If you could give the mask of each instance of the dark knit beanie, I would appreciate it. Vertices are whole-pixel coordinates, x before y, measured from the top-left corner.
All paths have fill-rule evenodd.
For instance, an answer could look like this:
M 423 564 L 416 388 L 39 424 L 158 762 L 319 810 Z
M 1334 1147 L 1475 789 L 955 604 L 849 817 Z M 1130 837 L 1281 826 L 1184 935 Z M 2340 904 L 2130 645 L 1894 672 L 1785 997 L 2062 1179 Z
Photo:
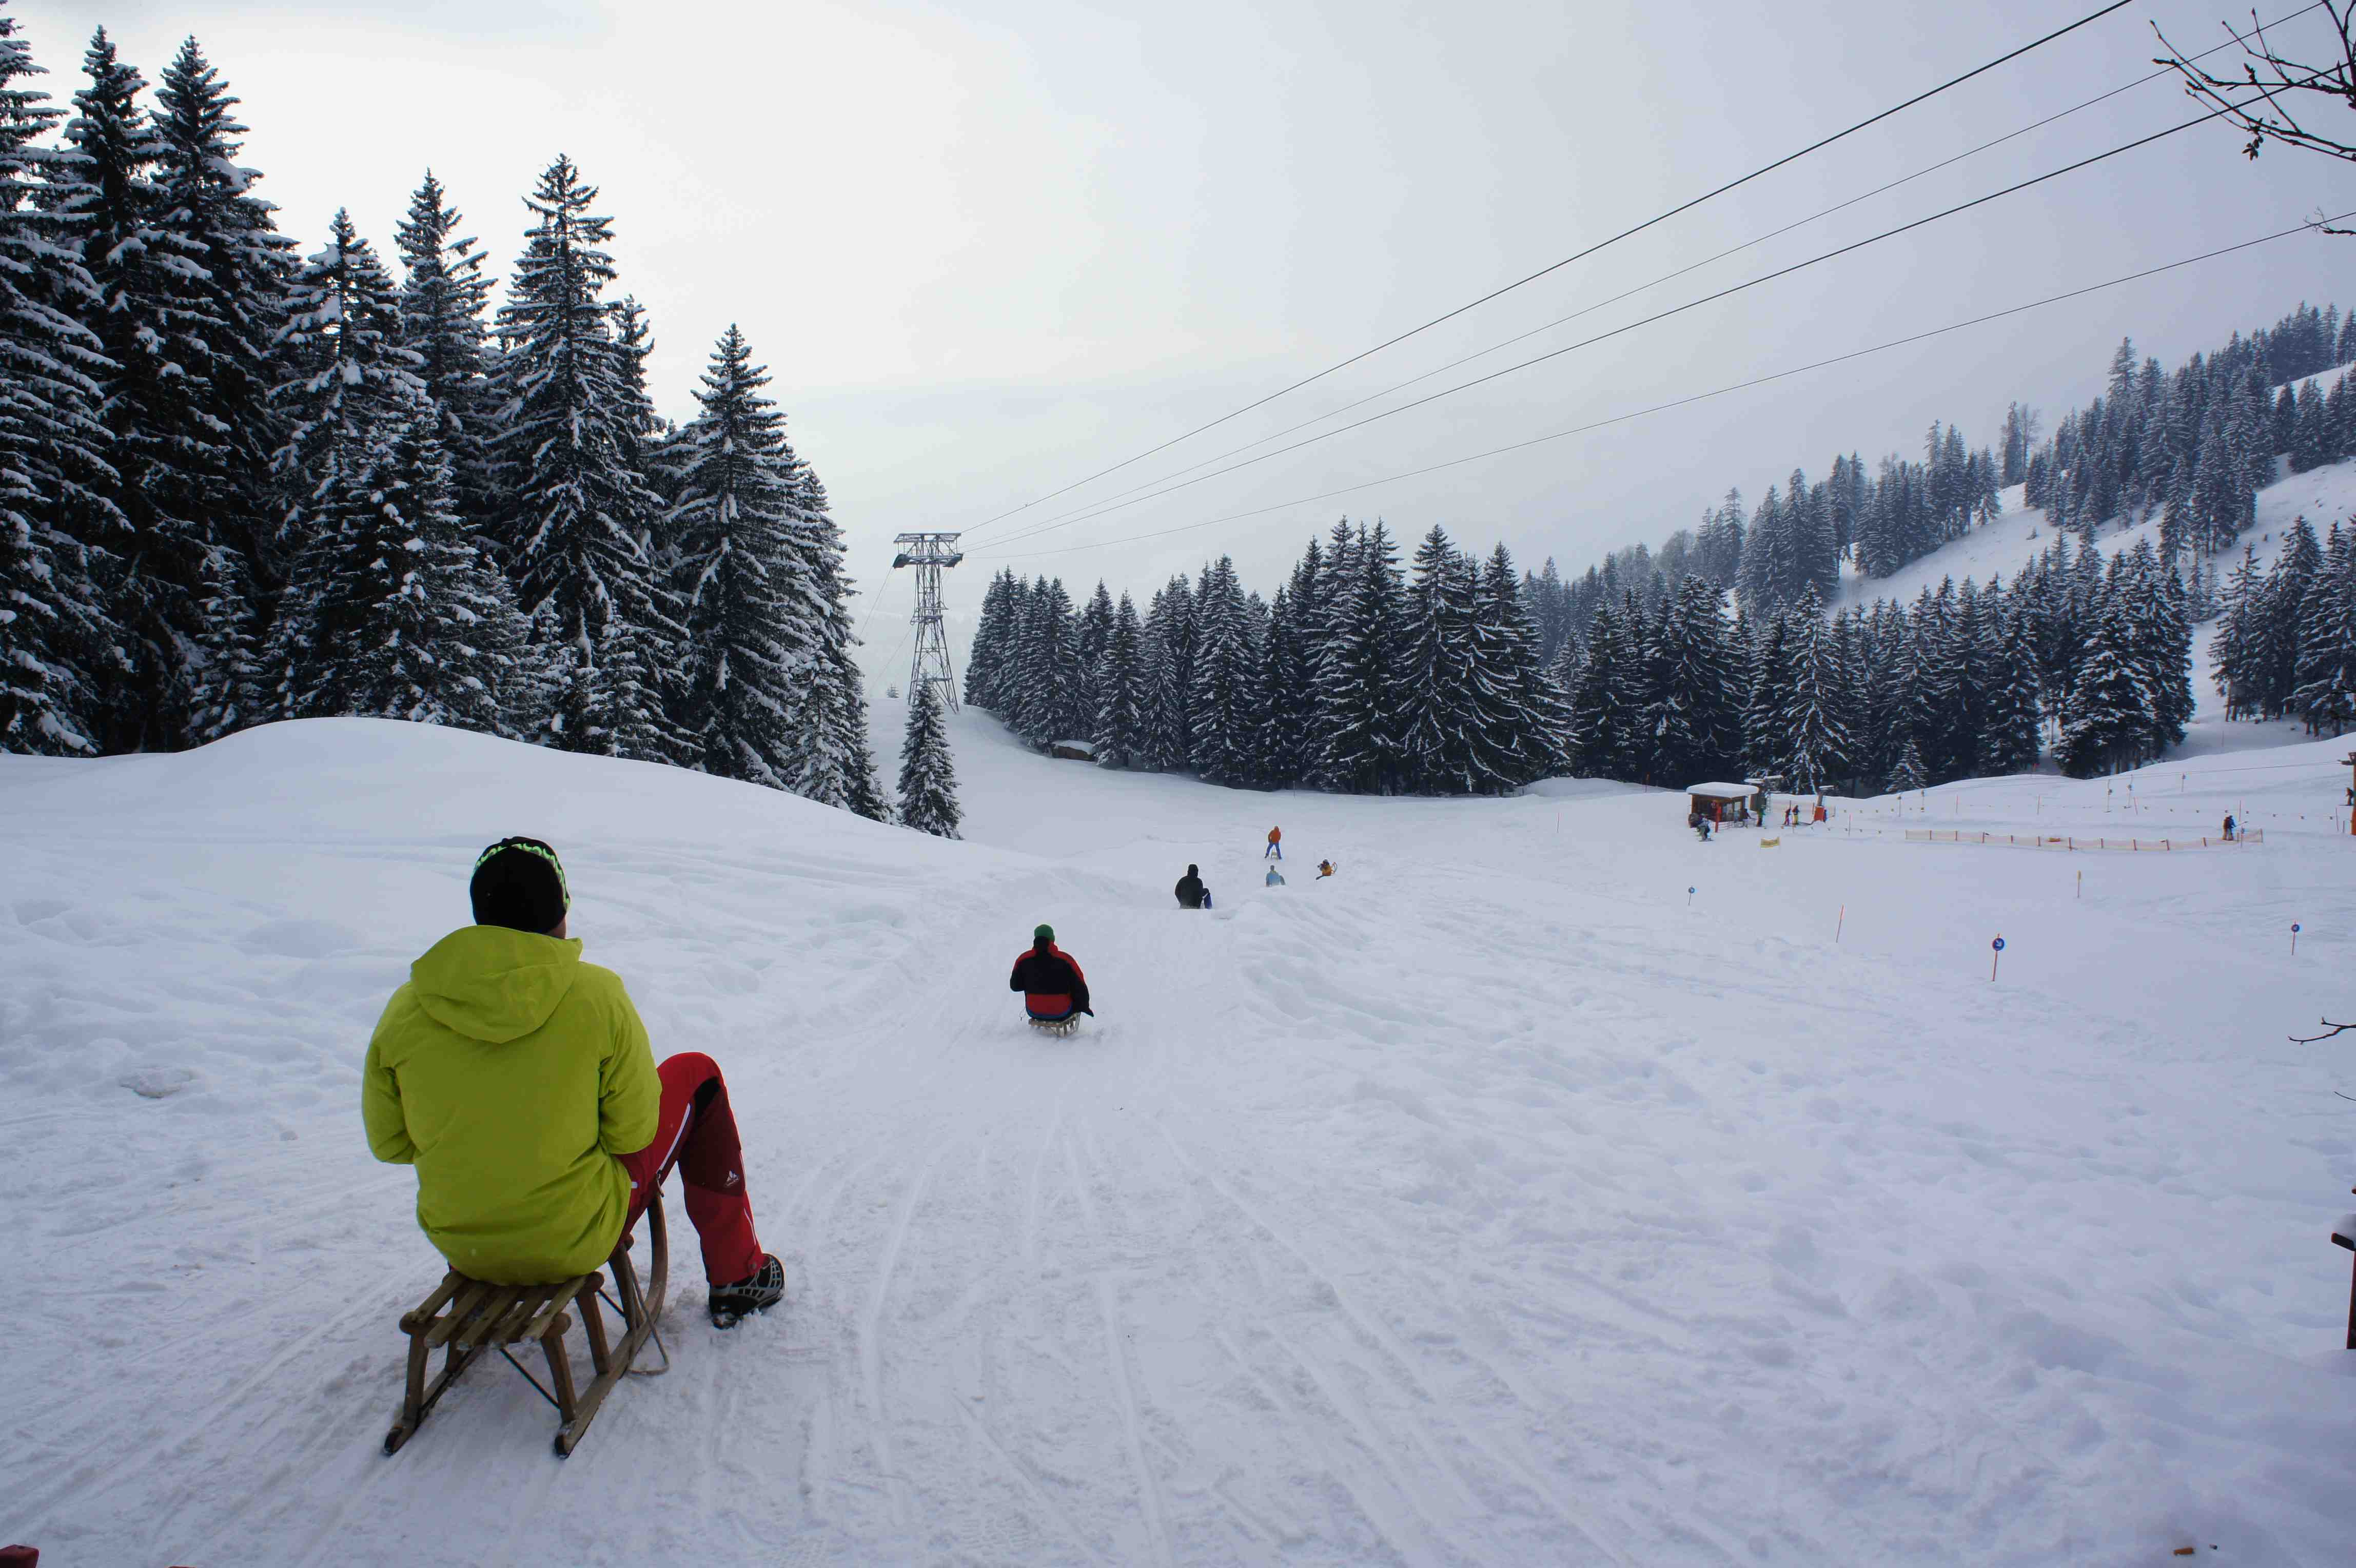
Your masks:
M 1044 949 L 1053 944 L 1055 936 L 1052 926 L 1043 923 L 1034 929 L 1034 942 L 1039 948 Z
M 553 849 L 541 840 L 511 836 L 487 848 L 478 858 L 469 887 L 475 921 L 540 934 L 553 930 L 569 911 L 569 893 L 561 864 Z

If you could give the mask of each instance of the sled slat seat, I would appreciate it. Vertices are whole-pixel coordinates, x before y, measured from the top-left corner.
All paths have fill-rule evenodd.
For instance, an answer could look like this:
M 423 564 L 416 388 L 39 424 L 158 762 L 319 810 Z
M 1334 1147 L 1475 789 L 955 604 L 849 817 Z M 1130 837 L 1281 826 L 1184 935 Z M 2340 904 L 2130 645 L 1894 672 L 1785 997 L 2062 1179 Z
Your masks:
M 650 1257 L 648 1281 L 642 1289 L 625 1235 L 608 1261 L 623 1330 L 618 1345 L 610 1341 L 599 1305 L 605 1275 L 594 1272 L 547 1284 L 496 1285 L 451 1270 L 424 1299 L 398 1320 L 410 1341 L 405 1391 L 400 1415 L 384 1440 L 384 1452 L 393 1454 L 412 1436 L 444 1391 L 487 1348 L 507 1355 L 509 1346 L 539 1344 L 544 1355 L 552 1388 L 540 1389 L 561 1414 L 554 1447 L 560 1456 L 570 1454 L 616 1382 L 637 1369 L 632 1365 L 655 1330 L 666 1297 L 668 1264 L 667 1228 L 659 1190 L 646 1208 Z M 581 1321 L 594 1377 L 586 1389 L 577 1391 L 567 1338 L 576 1310 Z M 442 1373 L 428 1383 L 429 1357 L 438 1348 L 445 1355 Z M 513 1363 L 530 1380 L 521 1362 Z

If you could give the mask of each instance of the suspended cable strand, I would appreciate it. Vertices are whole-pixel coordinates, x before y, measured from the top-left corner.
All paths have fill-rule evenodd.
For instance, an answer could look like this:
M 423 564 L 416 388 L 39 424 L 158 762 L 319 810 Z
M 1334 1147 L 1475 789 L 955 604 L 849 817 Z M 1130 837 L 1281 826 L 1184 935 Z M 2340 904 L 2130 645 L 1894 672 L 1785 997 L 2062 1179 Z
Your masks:
M 1010 543 L 1097 518 L 1265 462 L 1416 409 L 1488 382 L 1729 297 L 2150 145 L 2232 112 L 2223 107 L 2030 178 L 1611 329 L 1291 444 L 1131 499 L 1111 501 L 1062 521 L 1042 522 L 997 542 Z
M 1009 543 L 1044 531 L 1044 524 L 1069 521 L 1110 501 L 1124 499 L 1332 419 L 1649 290 L 1941 170 L 2152 81 L 2177 74 L 2171 67 L 2155 71 L 1869 190 L 1615 295 L 1307 419 L 1123 490 L 1047 519 L 1001 542 Z M 2265 25 L 2276 28 L 2322 6 L 2323 0 L 2314 2 Z M 2231 40 L 2193 57 L 2194 60 L 2236 47 Z
M 979 551 L 976 558 L 1021 559 L 1068 553 L 1158 539 L 1310 504 L 1494 457 L 1738 392 L 2169 273 L 2356 217 L 2356 209 L 2335 216 L 2310 221 L 2238 243 L 1819 360 L 1456 458 L 1201 521 L 1119 538 L 1028 552 Z
M 2115 0 L 2097 10 L 1918 94 L 1479 297 L 1127 459 L 990 518 L 964 531 L 968 535 L 1126 467 L 1262 406 L 1644 231 L 1905 111 L 2126 7 L 2132 0 Z

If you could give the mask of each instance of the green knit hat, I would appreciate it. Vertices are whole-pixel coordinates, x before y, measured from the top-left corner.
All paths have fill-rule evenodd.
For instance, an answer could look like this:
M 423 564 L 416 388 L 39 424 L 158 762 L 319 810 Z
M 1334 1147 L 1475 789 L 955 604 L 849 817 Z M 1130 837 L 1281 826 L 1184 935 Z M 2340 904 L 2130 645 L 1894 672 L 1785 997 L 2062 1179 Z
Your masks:
M 1052 944 L 1055 940 L 1055 933 L 1052 926 L 1043 923 L 1035 928 L 1033 935 L 1035 944 Z

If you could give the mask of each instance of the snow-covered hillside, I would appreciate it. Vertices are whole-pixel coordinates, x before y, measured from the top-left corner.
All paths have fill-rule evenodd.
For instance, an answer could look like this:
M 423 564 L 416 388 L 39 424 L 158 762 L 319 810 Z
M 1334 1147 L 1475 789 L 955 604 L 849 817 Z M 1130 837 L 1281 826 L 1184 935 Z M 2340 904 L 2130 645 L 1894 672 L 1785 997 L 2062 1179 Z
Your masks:
M 2018 485 L 2001 492 L 2007 509 L 1997 519 L 1881 580 L 1845 575 L 1833 607 L 1869 605 L 1879 598 L 1910 603 L 1925 589 L 1935 592 L 1942 582 L 2012 577 L 2054 543 L 2054 532 L 2042 510 L 2024 506 Z M 2285 477 L 2256 495 L 2256 524 L 2244 538 L 2262 569 L 2271 565 L 2289 523 L 2303 515 L 2321 537 L 2332 522 L 2356 518 L 2356 460 Z M 2304 727 L 2295 720 L 2253 723 L 2227 721 L 2213 679 L 2211 647 L 2219 627 L 2213 619 L 2195 628 L 2195 689 L 2199 706 L 2184 744 L 2170 755 L 2187 757 L 2294 744 L 2305 738 Z M 2158 545 L 2159 523 L 2156 517 L 2135 527 L 2105 532 L 2096 542 L 2106 555 L 2147 541 Z M 2219 563 L 2221 575 L 2239 561 L 2239 547 Z
M 2091 856 L 1908 843 L 1867 808 L 1826 830 L 1695 843 L 1675 796 L 1575 783 L 1496 802 L 1256 795 L 1038 758 L 974 713 L 955 725 L 970 843 L 932 842 L 741 785 L 388 723 L 273 725 L 187 755 L 70 763 L 0 757 L 0 1214 L 16 1243 L 0 1366 L 0 1537 L 40 1545 L 45 1564 L 698 1563 L 2151 1563 L 2189 1544 L 2220 1563 L 2336 1563 L 2356 1530 L 2345 1470 L 2347 1257 L 2327 1240 L 2356 1169 L 2355 1047 L 2285 1043 L 2356 1005 L 2356 842 L 2337 831 L 2344 743 L 2192 761 L 2137 775 L 2136 820 L 2255 819 L 2263 848 Z M 410 959 L 462 919 L 473 852 L 514 831 L 549 837 L 566 854 L 589 957 L 622 972 L 662 1048 L 709 1048 L 732 1074 L 763 1238 L 788 1267 L 787 1305 L 722 1336 L 675 1290 L 669 1375 L 623 1388 L 570 1462 L 550 1456 L 548 1410 L 497 1362 L 470 1373 L 400 1455 L 377 1451 L 401 1382 L 397 1317 L 441 1272 L 411 1218 L 411 1173 L 371 1164 L 359 1132 L 357 1071 L 370 1022 Z M 1937 789 L 1908 805 L 1943 825 L 2127 822 L 2124 785 L 2040 779 Z M 1023 1028 L 1005 969 L 1042 918 L 1087 966 L 1101 1017 L 1068 1042 Z M 1219 907 L 1183 915 L 1169 884 L 1199 861 Z M 1263 887 L 1258 843 L 1284 827 L 1290 886 Z

